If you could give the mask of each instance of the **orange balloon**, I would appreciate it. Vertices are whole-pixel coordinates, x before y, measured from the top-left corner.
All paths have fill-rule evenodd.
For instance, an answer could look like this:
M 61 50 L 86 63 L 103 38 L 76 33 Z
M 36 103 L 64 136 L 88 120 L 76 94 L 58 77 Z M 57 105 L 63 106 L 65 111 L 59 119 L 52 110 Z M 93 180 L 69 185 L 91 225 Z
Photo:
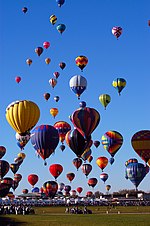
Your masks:
M 55 117 L 58 113 L 58 109 L 56 108 L 52 108 L 50 109 L 50 113 L 55 119 Z
M 102 156 L 103 157 L 98 157 L 96 161 L 96 163 L 102 170 L 103 172 L 103 169 L 107 166 L 108 162 L 108 159 L 106 157 Z

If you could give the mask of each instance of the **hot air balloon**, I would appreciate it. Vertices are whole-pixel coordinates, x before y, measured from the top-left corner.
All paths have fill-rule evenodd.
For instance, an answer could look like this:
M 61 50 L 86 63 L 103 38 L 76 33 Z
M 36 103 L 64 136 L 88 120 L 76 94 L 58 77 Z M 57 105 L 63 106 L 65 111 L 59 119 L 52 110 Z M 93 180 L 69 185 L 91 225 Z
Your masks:
M 78 56 L 75 60 L 76 65 L 81 69 L 82 72 L 84 68 L 88 63 L 88 58 L 85 56 Z
M 150 20 L 148 20 L 148 26 L 150 26 Z
M 102 173 L 100 174 L 100 178 L 105 184 L 105 182 L 108 178 L 108 174 L 106 173 Z
M 86 106 L 86 102 L 85 101 L 81 101 L 79 104 L 80 108 L 85 108 Z
M 59 33 L 61 34 L 65 31 L 66 27 L 65 24 L 58 24 L 56 28 Z
M 56 79 L 60 76 L 60 73 L 58 72 L 54 72 L 53 74 Z
M 66 67 L 66 63 L 62 62 L 61 63 L 60 61 L 59 66 L 62 70 Z
M 46 49 L 48 49 L 50 46 L 50 42 L 46 41 L 43 43 L 43 47 Z
M 89 163 L 93 160 L 93 156 L 91 154 L 87 159 Z
M 64 121 L 59 121 L 55 123 L 54 126 L 57 130 L 59 135 L 59 139 L 62 144 L 63 144 L 63 143 L 65 139 L 65 135 L 66 137 L 67 132 L 71 130 L 71 128 L 70 124 Z
M 52 25 L 54 25 L 57 21 L 57 17 L 55 15 L 51 15 L 49 19 Z
M 64 183 L 60 183 L 59 185 L 58 183 L 58 189 L 61 191 L 64 189 L 65 185 Z
M 100 141 L 96 140 L 93 142 L 93 143 L 96 148 L 98 148 L 100 144 Z
M 27 194 L 28 193 L 28 189 L 23 189 L 22 192 L 23 194 Z
M 92 191 L 87 191 L 86 193 L 86 197 L 92 197 L 93 193 Z
M 75 177 L 75 174 L 73 173 L 67 173 L 66 175 L 67 179 L 71 182 Z
M 57 103 L 58 102 L 60 98 L 58 97 L 60 96 L 55 96 L 54 99 Z
M 81 167 L 82 171 L 86 176 L 87 177 L 91 171 L 92 169 L 92 165 L 88 164 L 84 163 L 86 164 L 83 164 Z
M 131 143 L 134 150 L 141 158 L 143 160 L 147 163 L 150 158 L 150 130 L 142 130 L 137 132 L 132 136 L 131 141 Z
M 34 148 L 41 157 L 44 160 L 50 156 L 55 150 L 59 142 L 59 137 L 58 132 L 53 126 L 49 125 L 40 125 L 33 130 L 31 134 L 31 142 Z
M 73 165 L 76 167 L 77 171 L 82 164 L 82 159 L 78 158 L 74 158 L 76 159 L 73 159 Z
M 18 157 L 14 159 L 15 164 L 19 165 L 17 166 L 12 166 L 12 168 L 18 168 L 19 170 L 18 166 L 20 166 L 23 162 L 24 159 L 22 157 Z
M 42 189 L 43 187 L 43 192 L 45 193 L 47 197 L 54 198 L 55 195 L 58 189 L 58 185 L 57 182 L 53 181 L 47 181 L 43 184 Z
M 112 34 L 118 39 L 122 33 L 123 29 L 119 26 L 114 26 L 112 29 Z
M 69 185 L 65 185 L 64 190 L 65 191 L 68 193 L 69 191 L 70 193 L 71 187 L 70 185 Z
M 108 193 L 111 188 L 111 185 L 106 185 L 106 190 Z
M 111 99 L 110 95 L 106 94 L 102 94 L 99 96 L 99 100 L 106 110 L 107 105 L 110 103 Z
M 0 146 L 0 159 L 4 156 L 6 152 L 6 148 L 4 146 Z
M 56 0 L 56 2 L 60 8 L 65 2 L 65 0 Z
M 91 139 L 91 137 L 87 137 L 89 138 L 86 140 L 77 129 L 73 129 L 73 130 L 68 131 L 65 137 L 66 142 L 70 149 L 75 153 L 77 157 L 81 157 L 81 156 L 86 148 L 87 148 Z
M 0 182 L 1 184 L 5 184 L 6 185 L 10 188 L 12 187 L 13 179 L 9 177 L 4 177 Z
M 108 151 L 112 158 L 113 157 L 114 157 L 117 152 L 121 147 L 123 143 L 123 137 L 119 132 L 115 131 L 109 131 L 107 132 L 103 135 L 101 139 L 103 141 L 101 141 L 104 148 L 104 149 Z
M 107 165 L 108 163 L 108 159 L 106 157 L 102 156 L 103 157 L 98 157 L 96 161 L 96 164 L 101 168 L 102 172 L 103 170 Z
M 123 90 L 126 85 L 126 80 L 122 78 L 118 78 L 116 79 L 112 82 L 112 86 L 116 89 L 117 89 L 119 96 L 122 90 Z
M 50 58 L 46 58 L 45 61 L 46 64 L 48 64 L 52 61 L 51 60 Z
M 65 150 L 65 146 L 66 145 L 62 144 L 61 143 L 60 148 L 63 152 Z
M 90 148 L 87 148 L 83 153 L 81 156 L 81 157 L 85 162 L 88 158 L 92 153 L 92 152 Z
M 8 185 L 1 183 L 0 184 L 0 196 L 1 198 L 7 196 L 8 192 L 9 194 L 10 187 Z
M 71 117 L 72 121 L 73 124 L 80 133 L 86 138 L 88 138 L 96 128 L 98 125 L 100 121 L 100 116 L 99 112 L 95 109 L 93 108 L 89 108 L 87 107 L 83 109 L 78 109 L 74 112 L 73 113 Z
M 42 47 L 38 47 L 35 49 L 35 53 L 39 56 L 43 53 L 43 48 Z
M 83 191 L 83 188 L 81 187 L 77 187 L 77 189 L 76 189 L 79 194 Z
M 15 189 L 19 186 L 19 182 L 18 182 L 14 180 L 13 179 L 12 188 L 15 192 Z
M 21 182 L 22 176 L 21 174 L 14 174 L 14 181 L 18 182 L 19 184 L 20 180 Z
M 20 83 L 22 79 L 21 78 L 20 76 L 16 76 L 15 79 L 16 82 L 19 83 Z
M 30 174 L 29 176 L 28 174 L 28 181 L 32 186 L 33 188 L 34 186 L 38 181 L 39 179 L 38 175 L 34 174 Z
M 20 135 L 19 133 L 16 133 L 16 139 L 18 142 L 17 143 L 21 150 L 24 149 L 24 148 L 29 141 L 30 139 L 30 133 L 29 132 L 24 135 Z
M 135 186 L 136 190 L 137 190 L 138 185 L 139 185 L 149 171 L 149 167 L 147 165 L 145 166 L 144 164 L 140 163 L 138 163 L 138 161 L 131 162 L 131 159 L 130 162 L 126 165 L 125 178 L 130 180 Z
M 29 65 L 29 67 L 32 63 L 32 59 L 28 58 L 26 61 L 27 65 Z
M 52 87 L 53 88 L 56 86 L 57 82 L 58 81 L 54 78 L 51 78 L 49 81 L 49 83 Z
M 16 101 L 10 104 L 6 109 L 6 118 L 8 122 L 15 131 L 21 135 L 25 135 L 35 126 L 38 121 L 40 116 L 40 112 L 39 108 L 34 102 L 26 100 L 22 100 L 24 101 Z
M 71 190 L 70 192 L 70 196 L 75 197 L 76 195 L 76 190 Z
M 9 165 L 11 170 L 15 175 L 16 173 L 17 172 L 19 168 L 19 164 L 17 163 L 13 163 Z
M 96 185 L 98 181 L 97 178 L 89 178 L 88 181 L 88 185 L 94 188 Z
M 80 95 L 84 92 L 87 87 L 87 82 L 86 78 L 80 75 L 77 75 L 73 76 L 70 80 L 69 85 L 71 90 L 77 95 L 78 99 L 80 99 Z
M 55 118 L 58 113 L 59 112 L 57 108 L 51 108 L 50 110 L 50 114 Z
M 26 156 L 26 154 L 22 152 L 20 153 L 18 153 L 18 157 L 20 157 L 24 160 Z
M 9 163 L 8 162 L 4 160 L 0 160 L 0 179 L 1 179 L 8 173 L 10 166 L 9 168 Z
M 43 95 L 46 101 L 50 98 L 50 93 L 44 93 Z
M 32 190 L 32 193 L 39 193 L 40 189 L 38 187 L 34 187 Z
M 27 7 L 23 7 L 22 10 L 23 13 L 25 13 L 29 10 L 28 9 Z
M 62 165 L 58 164 L 52 164 L 51 166 L 50 164 L 49 170 L 52 175 L 56 180 L 59 175 L 60 177 L 61 172 L 62 174 L 63 169 Z

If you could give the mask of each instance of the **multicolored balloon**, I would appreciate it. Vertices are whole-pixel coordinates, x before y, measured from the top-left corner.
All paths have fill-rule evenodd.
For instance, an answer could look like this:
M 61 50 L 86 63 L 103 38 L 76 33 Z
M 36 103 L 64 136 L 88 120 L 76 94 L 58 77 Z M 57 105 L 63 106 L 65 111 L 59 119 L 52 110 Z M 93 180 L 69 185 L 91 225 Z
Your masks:
M 82 135 L 84 137 L 87 139 L 92 133 L 96 128 L 98 125 L 100 121 L 100 116 L 99 112 L 95 109 L 94 108 L 84 107 L 86 108 L 82 109 L 81 108 L 74 111 L 71 117 L 72 122 L 76 128 Z
M 80 55 L 82 56 L 78 56 L 75 60 L 76 65 L 81 69 L 82 72 L 83 70 L 88 63 L 88 58 L 86 56 Z
M 66 175 L 67 179 L 71 182 L 75 177 L 75 174 L 70 172 L 71 173 L 67 173 Z
M 112 34 L 118 39 L 122 33 L 123 31 L 123 29 L 119 26 L 114 26 L 112 29 Z
M 82 159 L 78 158 L 74 158 L 76 159 L 73 159 L 73 165 L 76 167 L 77 171 L 82 164 Z
M 108 162 L 108 161 L 107 157 L 103 156 L 102 157 L 98 157 L 96 161 L 96 163 L 101 169 L 103 172 L 103 169 L 107 166 Z
M 27 65 L 29 65 L 29 67 L 32 63 L 32 59 L 28 58 L 26 61 Z
M 126 80 L 122 78 L 118 78 L 116 79 L 112 82 L 112 86 L 116 89 L 117 89 L 119 96 L 122 90 L 123 90 L 126 85 Z
M 142 130 L 137 132 L 132 136 L 131 141 L 131 143 L 134 150 L 141 158 L 143 160 L 147 163 L 149 161 L 150 157 L 150 130 Z
M 49 19 L 52 25 L 54 25 L 57 21 L 57 17 L 55 15 L 51 15 Z
M 123 143 L 123 137 L 119 132 L 115 131 L 110 131 L 106 132 L 103 136 L 102 135 L 101 142 L 105 150 L 107 150 L 111 156 L 112 157 L 116 156 L 115 155 L 121 147 Z
M 38 47 L 35 49 L 35 53 L 39 56 L 43 53 L 43 48 L 42 47 Z
M 108 174 L 106 173 L 102 173 L 100 174 L 100 178 L 105 184 L 105 182 L 108 178 Z
M 87 177 L 90 173 L 92 169 L 92 165 L 88 164 L 86 164 L 86 163 L 81 166 L 82 171 L 85 175 Z
M 49 81 L 49 83 L 52 87 L 53 88 L 56 86 L 57 82 L 58 81 L 54 78 L 51 78 Z
M 89 178 L 88 181 L 88 185 L 94 188 L 96 185 L 98 181 L 97 178 Z
M 46 64 L 50 64 L 51 60 L 50 58 L 45 58 L 45 62 Z
M 55 123 L 54 126 L 57 130 L 59 135 L 59 139 L 62 144 L 63 144 L 63 143 L 65 139 L 65 135 L 66 137 L 67 132 L 71 130 L 71 128 L 70 124 L 64 121 L 59 121 Z
M 51 108 L 50 110 L 50 114 L 55 118 L 57 115 L 59 111 L 58 112 L 58 108 Z

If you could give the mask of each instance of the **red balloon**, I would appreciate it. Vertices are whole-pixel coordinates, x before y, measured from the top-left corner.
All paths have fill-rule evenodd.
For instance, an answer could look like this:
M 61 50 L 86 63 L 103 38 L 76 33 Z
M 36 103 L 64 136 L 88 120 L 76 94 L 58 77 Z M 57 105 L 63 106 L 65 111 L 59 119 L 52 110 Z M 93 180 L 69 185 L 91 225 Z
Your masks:
M 73 164 L 76 168 L 78 171 L 78 169 L 82 164 L 82 159 L 78 158 L 74 158 L 76 159 L 73 159 Z
M 21 77 L 20 76 L 16 76 L 15 79 L 16 82 L 19 83 L 21 82 Z
M 76 189 L 79 194 L 83 191 L 83 188 L 81 187 L 79 187 Z
M 0 159 L 4 156 L 6 152 L 6 148 L 4 146 L 0 146 Z
M 67 173 L 66 175 L 67 179 L 71 182 L 75 177 L 75 174 L 73 173 Z
M 94 188 L 96 185 L 98 181 L 96 178 L 90 178 L 88 181 L 88 185 Z
M 32 186 L 33 188 L 34 186 L 38 181 L 39 178 L 38 177 L 36 174 L 31 174 L 29 175 L 28 176 L 28 181 Z
M 63 169 L 63 167 L 59 164 L 52 164 L 51 166 L 50 164 L 49 170 L 51 174 L 52 174 L 55 179 L 62 173 Z
M 43 47 L 46 49 L 49 48 L 50 44 L 50 43 L 46 41 L 46 42 L 43 43 Z

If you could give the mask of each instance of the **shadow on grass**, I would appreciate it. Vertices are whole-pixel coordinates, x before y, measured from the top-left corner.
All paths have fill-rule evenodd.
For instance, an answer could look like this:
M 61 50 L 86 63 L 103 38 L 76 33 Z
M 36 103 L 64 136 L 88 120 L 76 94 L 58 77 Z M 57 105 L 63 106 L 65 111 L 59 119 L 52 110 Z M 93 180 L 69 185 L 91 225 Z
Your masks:
M 12 217 L 0 216 L 0 226 L 17 226 L 25 224 L 25 222 L 17 222 L 12 219 L 10 218 Z

